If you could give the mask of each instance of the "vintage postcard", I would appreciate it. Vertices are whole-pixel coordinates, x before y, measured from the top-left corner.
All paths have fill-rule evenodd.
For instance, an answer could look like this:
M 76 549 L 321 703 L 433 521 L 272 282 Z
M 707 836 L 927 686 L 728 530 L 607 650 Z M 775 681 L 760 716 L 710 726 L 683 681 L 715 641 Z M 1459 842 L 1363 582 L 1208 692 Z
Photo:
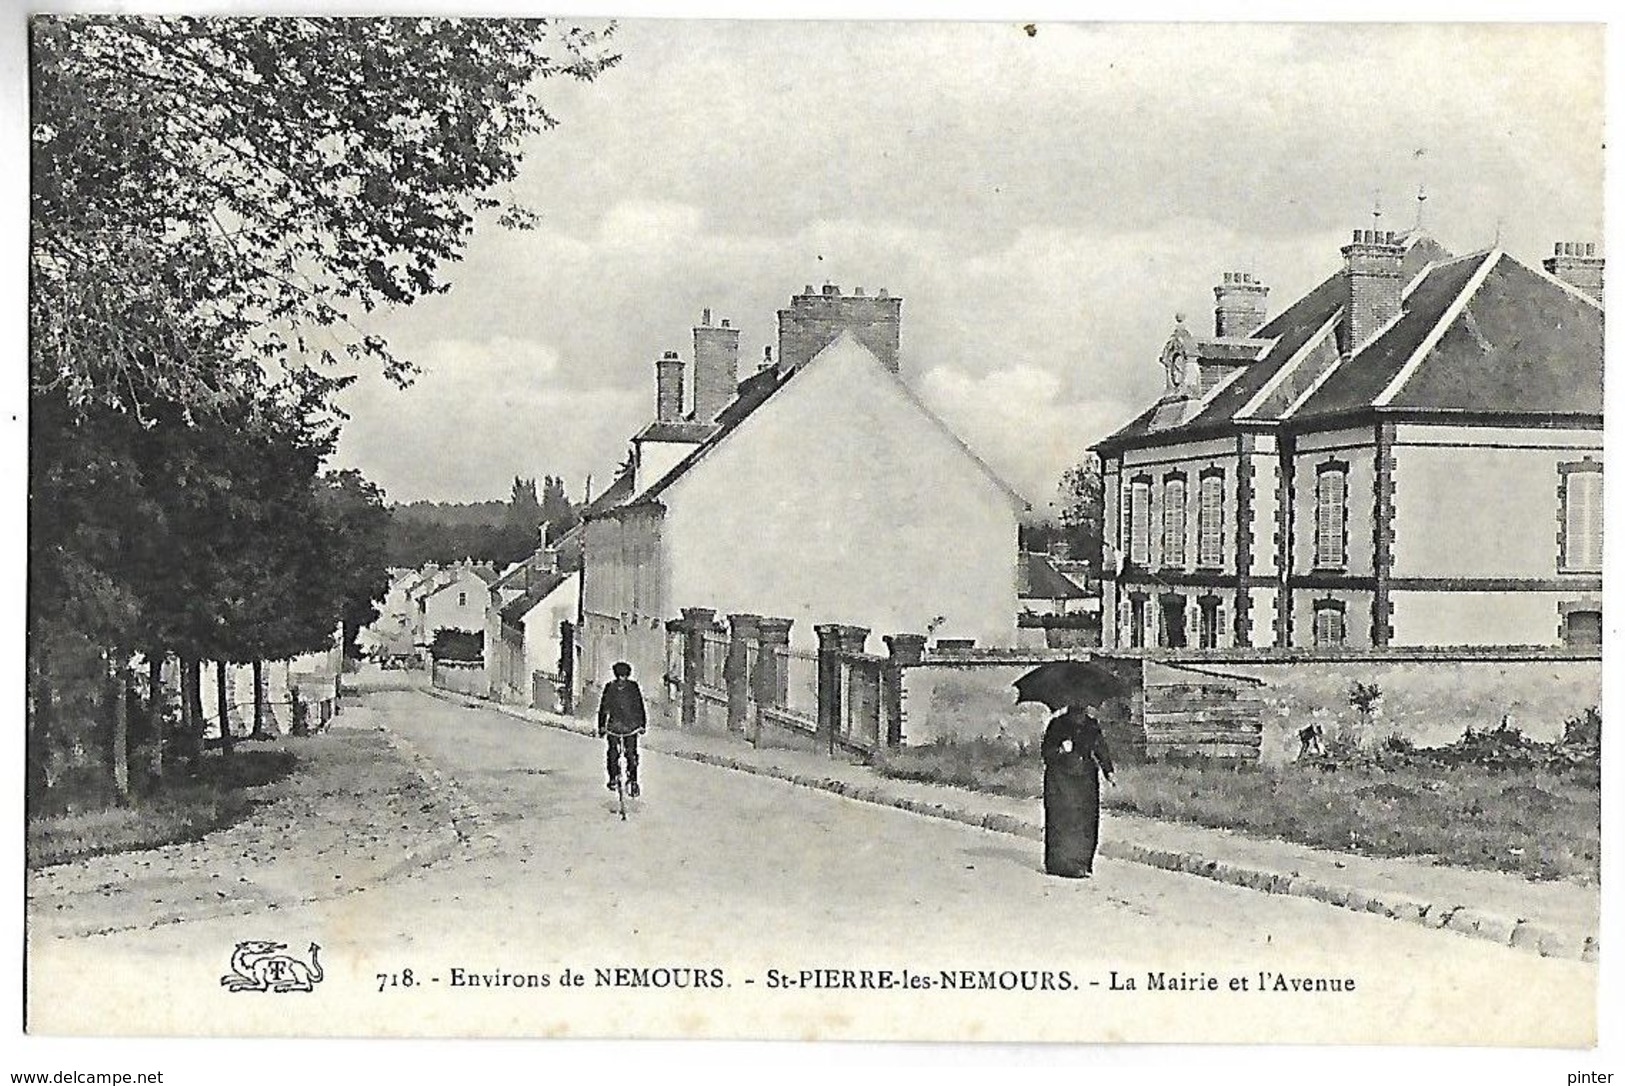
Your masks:
M 1599 1032 L 1603 591 L 1604 29 L 1592 24 L 1185 24 L 235 16 L 39 14 L 28 21 L 30 239 L 25 1030 L 40 1036 L 784 1039 L 1593 1047 Z

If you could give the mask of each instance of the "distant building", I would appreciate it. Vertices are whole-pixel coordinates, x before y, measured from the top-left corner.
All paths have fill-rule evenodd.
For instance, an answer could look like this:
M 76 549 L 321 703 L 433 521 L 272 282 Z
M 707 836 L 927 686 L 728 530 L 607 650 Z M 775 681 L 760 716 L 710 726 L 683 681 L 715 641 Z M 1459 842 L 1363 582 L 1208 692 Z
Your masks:
M 1342 250 L 1343 266 L 1272 319 L 1266 316 L 1267 288 L 1247 273 L 1227 273 L 1218 287 L 1212 336 L 1177 325 L 1162 354 L 1168 388 L 1157 404 L 1099 444 L 1106 495 L 1105 645 L 1122 647 L 1338 647 L 1595 645 L 1601 633 L 1603 260 L 1590 245 L 1561 244 L 1540 270 L 1495 249 L 1454 258 L 1428 237 L 1362 230 Z
M 874 636 L 928 630 L 998 646 L 1015 641 L 1017 514 L 1026 504 L 920 402 L 899 375 L 900 299 L 826 287 L 801 293 L 779 315 L 778 358 L 739 378 L 738 330 L 704 316 L 694 335 L 692 407 L 684 412 L 683 362 L 671 351 L 656 360 L 656 419 L 633 438 L 629 467 L 588 510 L 582 530 L 582 676 L 588 684 L 606 680 L 612 662 L 625 658 L 653 683 L 665 672 L 666 623 L 687 606 L 792 619 L 791 645 L 810 649 L 819 623 L 865 626 Z

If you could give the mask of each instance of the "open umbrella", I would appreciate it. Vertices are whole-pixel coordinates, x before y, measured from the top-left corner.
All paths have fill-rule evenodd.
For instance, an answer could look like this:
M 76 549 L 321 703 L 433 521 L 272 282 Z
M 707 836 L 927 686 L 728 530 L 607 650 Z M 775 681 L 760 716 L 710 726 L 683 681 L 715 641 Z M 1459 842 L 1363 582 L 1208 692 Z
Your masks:
M 1128 694 L 1131 686 L 1110 670 L 1090 660 L 1059 660 L 1043 663 L 1013 683 L 1017 691 L 1017 703 L 1036 702 L 1057 710 L 1069 707 L 1088 707 Z

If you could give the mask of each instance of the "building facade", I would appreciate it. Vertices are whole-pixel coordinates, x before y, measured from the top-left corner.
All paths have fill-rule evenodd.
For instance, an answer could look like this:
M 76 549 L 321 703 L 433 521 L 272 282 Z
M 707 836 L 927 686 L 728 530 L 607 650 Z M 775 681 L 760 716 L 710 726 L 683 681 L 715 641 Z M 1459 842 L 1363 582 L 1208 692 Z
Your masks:
M 1266 311 L 1267 288 L 1247 273 L 1228 273 L 1216 288 L 1214 334 L 1200 337 L 1179 323 L 1162 353 L 1166 392 L 1150 409 L 1095 447 L 1103 466 L 1106 526 L 1103 643 L 1115 648 L 1288 649 L 1596 645 L 1601 632 L 1603 263 L 1592 247 L 1565 243 L 1537 270 L 1496 249 L 1455 258 L 1426 236 L 1356 231 L 1339 270 L 1272 319 Z
M 695 331 L 695 409 L 681 418 L 680 365 L 672 354 L 657 362 L 657 420 L 634 439 L 629 478 L 618 480 L 625 498 L 590 509 L 583 528 L 582 678 L 601 684 L 615 660 L 626 659 L 646 677 L 664 673 L 668 622 L 688 607 L 792 619 L 791 647 L 812 649 L 820 623 L 867 627 L 877 647 L 883 634 L 928 630 L 995 646 L 1015 642 L 1019 512 L 1026 504 L 917 400 L 898 374 L 898 299 L 825 288 L 795 296 L 780 316 L 779 357 L 737 381 L 737 331 L 710 327 L 709 315 Z M 704 391 L 733 382 L 729 399 Z

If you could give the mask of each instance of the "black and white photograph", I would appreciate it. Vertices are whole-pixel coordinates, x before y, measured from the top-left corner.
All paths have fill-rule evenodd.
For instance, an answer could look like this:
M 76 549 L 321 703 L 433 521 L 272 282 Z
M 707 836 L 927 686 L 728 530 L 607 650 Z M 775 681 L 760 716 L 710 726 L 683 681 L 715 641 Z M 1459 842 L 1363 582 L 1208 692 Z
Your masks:
M 123 5 L 18 15 L 14 214 L 28 380 L 9 400 L 18 476 L 16 734 L 21 1032 L 39 1038 L 403 1038 L 1360 1046 L 1548 1050 L 1533 1081 L 1602 1082 L 1603 823 L 1604 573 L 1605 23 L 1086 21 L 1014 17 L 677 18 L 403 6 L 351 12 Z

